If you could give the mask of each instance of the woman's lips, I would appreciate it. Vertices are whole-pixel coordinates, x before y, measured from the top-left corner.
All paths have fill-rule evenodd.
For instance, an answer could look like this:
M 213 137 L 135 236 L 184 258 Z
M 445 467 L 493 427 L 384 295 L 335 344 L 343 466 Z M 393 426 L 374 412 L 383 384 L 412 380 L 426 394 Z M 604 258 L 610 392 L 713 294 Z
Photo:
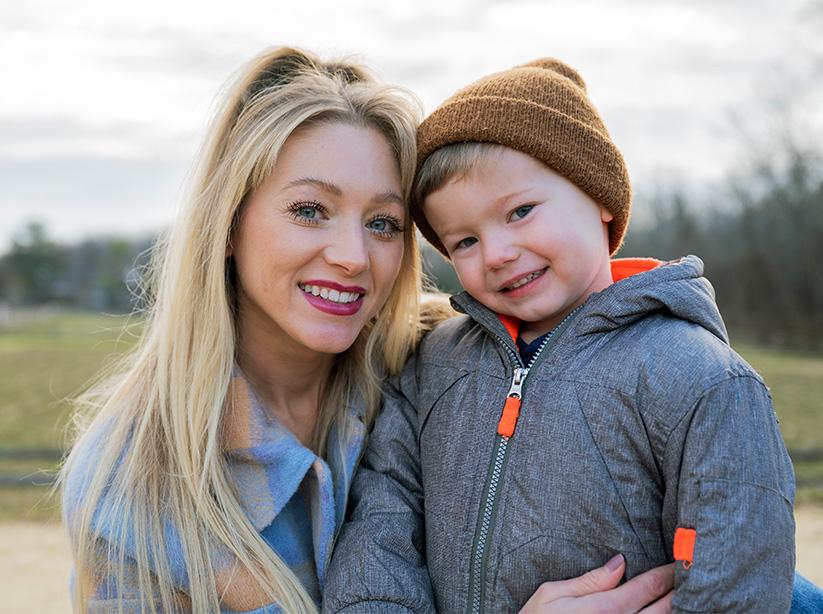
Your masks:
M 311 280 L 306 282 L 299 283 L 298 286 L 306 299 L 311 305 L 321 311 L 334 315 L 348 316 L 357 313 L 363 305 L 363 297 L 366 290 L 359 286 L 346 286 L 330 280 Z

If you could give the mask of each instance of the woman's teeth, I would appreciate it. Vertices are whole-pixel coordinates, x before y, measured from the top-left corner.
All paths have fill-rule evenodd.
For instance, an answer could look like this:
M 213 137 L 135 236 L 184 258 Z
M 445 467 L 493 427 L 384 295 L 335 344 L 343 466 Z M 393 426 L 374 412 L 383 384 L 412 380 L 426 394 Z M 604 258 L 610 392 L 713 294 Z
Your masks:
M 506 288 L 508 290 L 512 290 L 520 287 L 524 285 L 543 274 L 545 270 L 536 271 L 529 274 L 520 279 Z
M 300 289 L 315 296 L 319 296 L 323 299 L 338 303 L 350 303 L 360 298 L 361 294 L 350 292 L 341 292 L 335 289 L 331 289 L 314 285 L 298 284 Z

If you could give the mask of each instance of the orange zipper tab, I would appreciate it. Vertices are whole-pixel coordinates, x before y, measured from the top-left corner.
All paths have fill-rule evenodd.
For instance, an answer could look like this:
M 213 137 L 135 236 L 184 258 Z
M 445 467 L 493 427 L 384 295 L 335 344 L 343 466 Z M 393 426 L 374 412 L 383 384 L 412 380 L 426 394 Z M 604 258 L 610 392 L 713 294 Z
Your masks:
M 511 385 L 509 389 L 497 430 L 498 434 L 507 438 L 513 435 L 520 412 L 523 382 L 529 370 L 525 368 L 516 368 L 514 371 Z
M 691 528 L 686 528 L 678 527 L 675 532 L 673 549 L 674 559 L 677 561 L 682 561 L 684 569 L 689 569 L 693 563 L 694 550 L 696 538 L 696 530 Z
M 507 397 L 501 418 L 498 425 L 498 434 L 509 438 L 513 435 L 516 423 L 519 416 L 521 404 L 521 399 L 516 397 Z

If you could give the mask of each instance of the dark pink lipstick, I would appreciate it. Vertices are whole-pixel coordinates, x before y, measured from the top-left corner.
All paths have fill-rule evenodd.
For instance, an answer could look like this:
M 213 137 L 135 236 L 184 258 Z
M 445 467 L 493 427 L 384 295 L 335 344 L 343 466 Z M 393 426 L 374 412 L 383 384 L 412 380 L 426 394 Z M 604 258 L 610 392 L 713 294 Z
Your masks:
M 333 315 L 348 316 L 356 314 L 362 308 L 363 302 L 363 297 L 366 292 L 365 288 L 358 286 L 346 286 L 330 280 L 309 280 L 301 283 L 305 286 L 316 286 L 340 292 L 356 293 L 360 295 L 356 300 L 348 303 L 341 303 L 329 300 L 301 289 L 302 294 L 311 305 L 319 310 Z

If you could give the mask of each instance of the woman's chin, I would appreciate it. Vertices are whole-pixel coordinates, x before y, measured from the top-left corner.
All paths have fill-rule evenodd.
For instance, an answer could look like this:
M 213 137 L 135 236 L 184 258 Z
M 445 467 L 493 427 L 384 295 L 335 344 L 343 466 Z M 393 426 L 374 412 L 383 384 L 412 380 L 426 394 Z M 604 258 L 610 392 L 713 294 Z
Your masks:
M 319 353 L 332 354 L 341 354 L 350 348 L 355 342 L 363 327 L 357 327 L 355 331 L 352 327 L 321 327 L 314 330 L 305 332 L 310 334 L 304 334 L 302 339 L 303 343 L 308 349 Z

